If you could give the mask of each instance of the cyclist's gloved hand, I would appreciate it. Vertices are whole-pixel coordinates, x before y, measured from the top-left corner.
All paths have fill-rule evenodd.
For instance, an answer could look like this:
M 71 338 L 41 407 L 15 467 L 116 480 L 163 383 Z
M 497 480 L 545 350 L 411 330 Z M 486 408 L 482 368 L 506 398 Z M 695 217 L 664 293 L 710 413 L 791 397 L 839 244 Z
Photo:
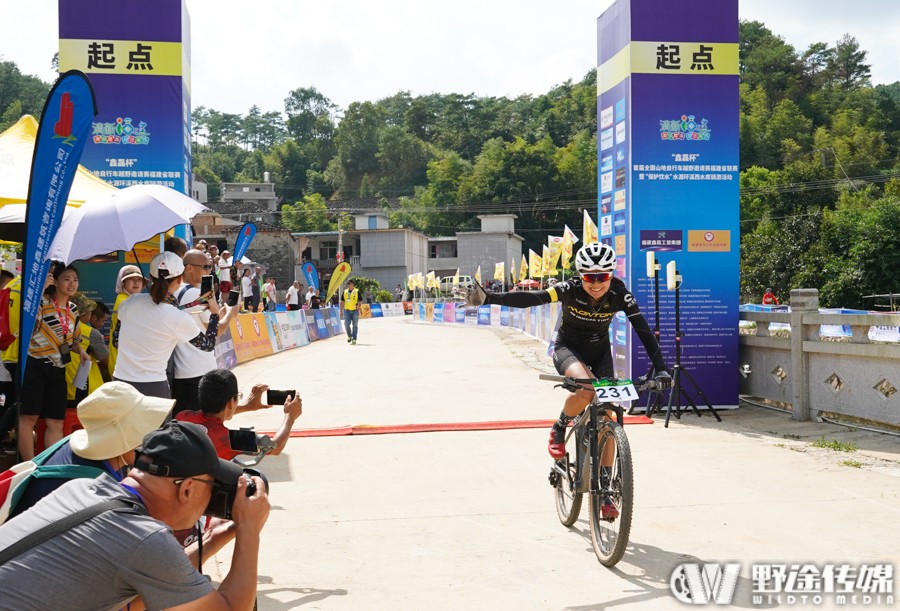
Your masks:
M 654 381 L 658 384 L 660 390 L 671 388 L 672 384 L 672 379 L 669 373 L 665 369 L 655 373 L 654 377 Z
M 487 294 L 481 285 L 473 279 L 473 285 L 469 288 L 466 301 L 469 306 L 479 306 L 484 304 L 487 299 Z

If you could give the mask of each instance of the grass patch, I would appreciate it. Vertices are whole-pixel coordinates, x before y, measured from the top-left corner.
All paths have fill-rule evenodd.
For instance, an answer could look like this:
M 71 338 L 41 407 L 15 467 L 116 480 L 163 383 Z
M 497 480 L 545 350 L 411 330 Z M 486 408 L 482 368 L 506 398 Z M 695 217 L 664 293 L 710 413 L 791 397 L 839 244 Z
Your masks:
M 826 440 L 823 435 L 811 443 L 812 446 L 818 448 L 829 449 L 842 452 L 855 452 L 858 448 L 852 443 L 847 443 L 841 442 L 835 439 Z
M 849 459 L 841 462 L 841 464 L 848 467 L 857 468 L 861 468 L 863 464 L 862 462 L 854 460 Z

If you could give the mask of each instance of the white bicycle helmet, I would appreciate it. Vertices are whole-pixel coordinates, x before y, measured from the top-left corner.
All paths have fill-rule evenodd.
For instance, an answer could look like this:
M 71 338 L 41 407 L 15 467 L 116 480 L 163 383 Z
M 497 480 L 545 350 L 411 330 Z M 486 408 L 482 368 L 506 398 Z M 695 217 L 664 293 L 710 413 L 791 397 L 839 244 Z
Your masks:
M 614 249 L 608 245 L 600 243 L 584 245 L 577 253 L 575 258 L 576 268 L 580 274 L 588 273 L 609 272 L 614 272 L 616 267 L 616 255 Z

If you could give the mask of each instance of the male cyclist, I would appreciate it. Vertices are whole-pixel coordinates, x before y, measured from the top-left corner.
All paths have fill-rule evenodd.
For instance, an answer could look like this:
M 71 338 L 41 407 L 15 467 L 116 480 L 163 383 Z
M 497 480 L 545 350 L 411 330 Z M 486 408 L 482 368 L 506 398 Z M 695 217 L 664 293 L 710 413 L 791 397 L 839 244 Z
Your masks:
M 470 305 L 497 304 L 520 308 L 556 302 L 562 303 L 562 317 L 554 347 L 553 362 L 559 374 L 573 378 L 607 378 L 615 375 L 609 339 L 609 326 L 616 312 L 623 311 L 638 335 L 654 367 L 654 378 L 662 389 L 671 386 L 671 380 L 656 337 L 642 314 L 634 297 L 621 280 L 614 277 L 616 258 L 613 248 L 604 244 L 590 244 L 582 247 L 575 256 L 575 263 L 579 277 L 561 282 L 545 290 L 487 294 L 477 283 L 469 298 Z M 551 430 L 548 451 L 556 461 L 565 457 L 565 433 L 567 425 L 590 403 L 594 396 L 593 389 L 582 388 L 566 398 L 563 411 Z M 603 518 L 614 519 L 619 511 L 611 504 L 602 507 Z M 612 463 L 612 452 L 605 449 L 601 462 L 606 468 Z

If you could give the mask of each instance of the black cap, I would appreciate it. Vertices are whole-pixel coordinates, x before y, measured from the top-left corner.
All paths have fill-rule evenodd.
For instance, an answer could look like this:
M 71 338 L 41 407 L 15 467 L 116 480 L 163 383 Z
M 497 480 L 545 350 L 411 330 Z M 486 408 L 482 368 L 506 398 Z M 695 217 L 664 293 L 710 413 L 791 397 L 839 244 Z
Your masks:
M 235 485 L 242 473 L 241 467 L 235 463 L 221 459 L 217 455 L 215 448 L 205 429 L 200 425 L 173 420 L 145 436 L 141 447 L 137 448 L 134 467 L 151 474 L 162 477 L 192 477 L 202 475 L 211 475 L 218 481 L 227 485 Z

